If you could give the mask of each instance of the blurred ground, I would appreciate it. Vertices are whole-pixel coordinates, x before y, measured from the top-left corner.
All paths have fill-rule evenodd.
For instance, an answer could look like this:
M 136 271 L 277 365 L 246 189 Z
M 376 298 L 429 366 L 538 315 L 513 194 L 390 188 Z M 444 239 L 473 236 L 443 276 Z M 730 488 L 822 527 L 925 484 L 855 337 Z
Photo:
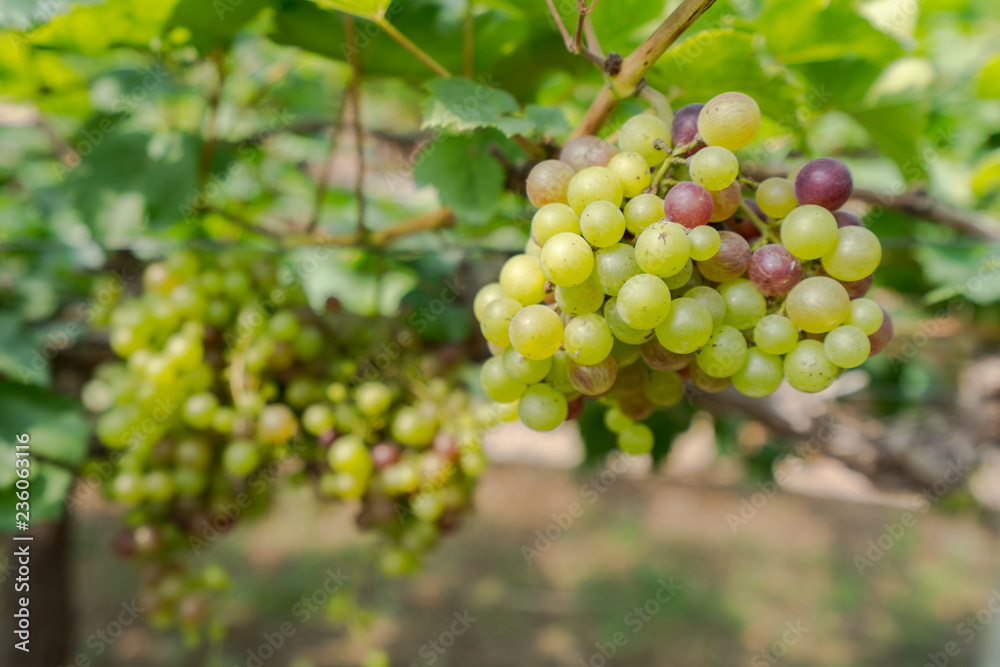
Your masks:
M 207 558 L 218 557 L 233 570 L 235 584 L 225 609 L 231 630 L 223 641 L 188 655 L 179 636 L 159 634 L 141 622 L 127 628 L 101 657 L 87 647 L 88 636 L 107 625 L 133 597 L 136 573 L 110 556 L 106 547 L 117 519 L 109 507 L 95 505 L 76 518 L 77 646 L 93 665 L 141 667 L 241 665 L 306 667 L 357 664 L 370 646 L 386 648 L 394 665 L 502 666 L 679 665 L 921 666 L 939 653 L 951 665 L 971 665 L 984 642 L 996 585 L 997 537 L 972 514 L 951 515 L 941 506 L 906 516 L 902 507 L 791 495 L 766 487 L 735 487 L 711 481 L 637 475 L 638 465 L 585 473 L 499 463 L 489 470 L 478 493 L 477 512 L 434 553 L 422 574 L 410 580 L 385 582 L 374 576 L 369 552 L 354 534 L 350 508 L 317 504 L 307 491 L 284 493 L 276 510 L 260 521 L 243 525 L 219 542 Z M 368 610 L 349 632 L 314 613 L 305 621 L 301 598 L 319 591 L 339 567 Z M 295 631 L 276 652 L 259 648 L 286 621 Z M 943 655 L 948 642 L 956 642 L 957 656 Z M 979 611 L 981 625 L 962 621 Z

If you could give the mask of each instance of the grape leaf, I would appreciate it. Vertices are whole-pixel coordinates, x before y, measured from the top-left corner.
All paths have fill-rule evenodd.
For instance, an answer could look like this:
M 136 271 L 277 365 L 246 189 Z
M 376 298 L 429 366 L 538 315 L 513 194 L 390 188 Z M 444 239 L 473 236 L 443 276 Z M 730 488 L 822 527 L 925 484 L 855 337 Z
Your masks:
M 977 162 L 974 168 L 971 184 L 973 191 L 977 196 L 982 197 L 996 190 L 1000 189 L 1000 149 L 993 151 L 982 158 Z
M 1000 54 L 997 54 L 984 66 L 979 75 L 978 84 L 978 95 L 983 98 L 1000 98 Z
M 854 118 L 867 129 L 873 141 L 879 149 L 898 164 L 907 180 L 923 179 L 927 174 L 917 142 L 926 127 L 927 117 L 925 104 L 917 102 L 896 105 L 878 106 L 871 108 L 850 111 Z
M 336 298 L 347 310 L 364 315 L 392 315 L 396 313 L 403 298 L 417 283 L 412 271 L 397 263 L 387 268 L 372 262 L 370 256 L 356 249 L 329 250 L 331 256 L 325 256 L 326 251 L 313 249 L 300 250 L 290 259 L 302 266 L 309 266 L 322 257 L 316 269 L 304 274 L 302 285 L 311 307 L 318 312 L 324 311 L 328 298 Z M 310 259 L 310 253 L 315 255 Z
M 23 327 L 20 317 L 13 313 L 0 313 L 0 373 L 18 382 L 43 386 L 48 386 L 51 381 L 48 364 L 38 352 L 33 339 Z
M 383 16 L 390 4 L 390 0 L 313 0 L 318 6 L 328 9 L 344 12 L 360 17 L 370 19 Z
M 150 41 L 159 35 L 165 22 L 177 0 L 145 0 L 139 3 L 128 0 L 109 0 L 96 4 L 74 4 L 71 12 L 55 18 L 32 34 L 32 42 L 39 45 L 91 54 L 99 54 L 114 46 L 131 46 L 142 49 L 148 49 Z
M 925 300 L 929 303 L 935 303 L 956 296 L 961 296 L 976 304 L 984 305 L 1000 301 L 1000 245 L 981 244 L 956 246 L 927 244 L 914 248 L 913 256 L 921 266 L 928 281 L 939 287 L 926 295 Z
M 191 31 L 191 43 L 200 50 L 204 52 L 216 46 L 224 48 L 228 47 L 236 33 L 255 17 L 264 8 L 272 4 L 271 0 L 214 0 L 210 2 L 203 0 L 180 0 L 166 25 L 167 29 L 181 25 Z
M 14 446 L 14 437 L 23 433 L 29 434 L 32 453 L 64 465 L 73 467 L 81 463 L 86 453 L 89 428 L 78 403 L 72 399 L 54 394 L 45 389 L 8 382 L 0 383 L 0 423 L 4 424 L 4 430 L 0 435 L 0 443 L 8 447 Z
M 510 93 L 491 86 L 484 80 L 477 82 L 460 78 L 430 80 L 426 85 L 431 94 L 427 106 L 423 128 L 443 128 L 457 133 L 484 127 L 497 128 L 509 136 L 529 131 L 533 124 L 529 119 L 512 117 L 521 110 L 516 100 Z

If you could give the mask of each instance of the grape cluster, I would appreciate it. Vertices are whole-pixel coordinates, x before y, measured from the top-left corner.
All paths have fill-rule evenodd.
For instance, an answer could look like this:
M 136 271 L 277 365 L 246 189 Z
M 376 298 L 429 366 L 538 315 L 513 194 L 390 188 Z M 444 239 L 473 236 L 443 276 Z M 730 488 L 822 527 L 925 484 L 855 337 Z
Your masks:
M 107 495 L 130 508 L 125 529 L 115 542 L 116 552 L 142 560 L 147 588 L 144 601 L 155 619 L 197 628 L 207 611 L 203 591 L 218 590 L 226 578 L 215 568 L 191 574 L 182 566 L 236 522 L 265 510 L 279 478 L 314 482 L 321 495 L 360 501 L 359 526 L 379 530 L 388 546 L 380 553 L 382 569 L 391 574 L 410 571 L 442 531 L 454 526 L 469 503 L 473 485 L 486 463 L 478 445 L 484 428 L 482 412 L 450 378 L 458 358 L 434 357 L 416 348 L 415 335 L 400 335 L 400 324 L 351 316 L 332 306 L 319 315 L 308 308 L 303 290 L 294 279 L 278 281 L 282 269 L 276 259 L 227 253 L 203 256 L 184 252 L 146 267 L 140 295 L 123 298 L 110 313 L 110 345 L 120 359 L 102 365 L 81 393 L 86 407 L 97 414 L 96 434 L 109 451 L 109 461 L 94 463 L 94 474 L 105 470 Z M 399 349 L 390 363 L 362 365 L 387 349 Z
M 482 366 L 481 385 L 490 399 L 507 404 L 530 429 L 549 430 L 579 413 L 586 397 L 611 404 L 605 419 L 624 451 L 643 454 L 653 447 L 653 433 L 641 422 L 656 409 L 680 401 L 685 379 L 704 392 L 719 392 L 731 386 L 747 396 L 762 397 L 774 392 L 785 379 L 797 390 L 814 393 L 828 387 L 843 370 L 855 367 L 885 347 L 892 333 L 891 319 L 881 306 L 865 297 L 882 255 L 879 240 L 855 215 L 838 210 L 852 194 L 852 174 L 842 162 L 829 158 L 814 159 L 788 178 L 768 178 L 759 184 L 743 176 L 735 151 L 750 144 L 762 121 L 756 101 L 741 92 L 729 92 L 679 110 L 670 124 L 649 113 L 630 118 L 618 132 L 617 146 L 593 135 L 569 140 L 557 158 L 538 163 L 527 176 L 527 195 L 536 208 L 525 252 L 506 261 L 496 282 L 485 285 L 476 296 L 473 309 L 494 356 Z

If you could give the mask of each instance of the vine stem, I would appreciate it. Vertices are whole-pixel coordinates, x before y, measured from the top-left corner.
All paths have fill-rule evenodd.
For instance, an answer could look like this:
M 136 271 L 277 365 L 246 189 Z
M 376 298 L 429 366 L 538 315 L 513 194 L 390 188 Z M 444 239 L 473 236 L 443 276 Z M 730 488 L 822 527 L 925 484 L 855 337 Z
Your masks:
M 698 17 L 714 4 L 715 0 L 684 0 L 643 44 L 624 59 L 619 73 L 602 88 L 580 123 L 571 134 L 570 139 L 585 135 L 596 133 L 622 98 L 634 95 L 638 86 L 647 72 L 663 54 Z
M 745 203 L 741 201 L 738 209 L 746 215 L 760 232 L 763 237 L 776 243 L 780 242 L 772 229 L 757 216 L 755 212 L 751 209 Z
M 383 30 L 398 43 L 402 46 L 441 77 L 448 78 L 452 76 L 450 72 L 441 65 L 432 57 L 411 41 L 382 16 L 379 16 L 373 19 L 379 27 Z

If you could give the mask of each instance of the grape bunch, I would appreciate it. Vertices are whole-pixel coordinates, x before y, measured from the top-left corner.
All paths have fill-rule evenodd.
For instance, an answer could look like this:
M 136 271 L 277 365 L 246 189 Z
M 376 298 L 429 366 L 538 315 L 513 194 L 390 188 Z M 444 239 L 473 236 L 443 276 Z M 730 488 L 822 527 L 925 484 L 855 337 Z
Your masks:
M 105 479 L 107 496 L 128 507 L 126 527 L 114 542 L 117 553 L 141 560 L 146 584 L 144 602 L 155 620 L 196 628 L 208 609 L 203 591 L 219 590 L 226 578 L 217 568 L 189 573 L 183 565 L 237 522 L 265 510 L 279 480 L 312 481 L 322 496 L 359 501 L 358 526 L 376 530 L 387 539 L 380 555 L 382 569 L 391 575 L 412 570 L 441 533 L 453 527 L 469 504 L 474 483 L 486 464 L 478 444 L 486 427 L 483 412 L 452 379 L 459 358 L 426 354 L 398 323 L 348 315 L 333 305 L 320 315 L 309 309 L 299 283 L 285 274 L 276 259 L 230 252 L 208 256 L 185 252 L 149 265 L 143 273 L 141 294 L 123 298 L 109 314 L 111 348 L 121 358 L 100 366 L 81 394 L 86 407 L 97 415 L 96 434 L 109 451 L 108 461 L 94 462 L 92 471 Z M 360 363 L 387 353 L 398 352 L 386 363 Z
M 883 307 L 865 297 L 882 254 L 878 238 L 855 215 L 839 210 L 852 194 L 852 174 L 841 161 L 827 157 L 810 161 L 788 178 L 769 178 L 759 183 L 743 176 L 735 151 L 748 145 L 758 132 L 762 117 L 755 101 L 743 93 L 729 92 L 679 110 L 670 123 L 647 113 L 630 118 L 618 131 L 617 146 L 593 135 L 569 140 L 557 158 L 540 162 L 528 173 L 527 196 L 536 208 L 526 249 L 503 264 L 497 281 L 480 288 L 473 309 L 493 354 L 481 369 L 481 385 L 489 398 L 504 404 L 532 429 L 548 430 L 579 414 L 587 397 L 609 404 L 605 419 L 623 451 L 640 454 L 653 448 L 653 433 L 642 421 L 659 406 L 670 406 L 682 398 L 685 380 L 704 392 L 721 392 L 730 386 L 750 397 L 763 397 L 775 391 L 784 380 L 801 392 L 816 392 L 828 387 L 843 370 L 856 367 L 885 347 L 892 334 L 892 322 Z

